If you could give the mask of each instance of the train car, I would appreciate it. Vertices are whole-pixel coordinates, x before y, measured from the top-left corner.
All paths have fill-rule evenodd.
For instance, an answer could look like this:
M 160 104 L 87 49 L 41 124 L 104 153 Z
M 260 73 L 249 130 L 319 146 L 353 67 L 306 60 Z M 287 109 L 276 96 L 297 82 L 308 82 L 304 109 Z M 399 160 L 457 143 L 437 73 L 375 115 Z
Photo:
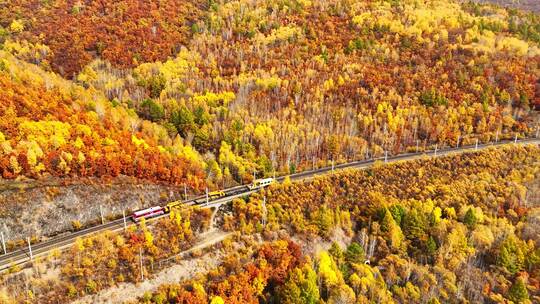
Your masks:
M 267 178 L 263 179 L 258 179 L 254 180 L 252 184 L 247 187 L 251 190 L 262 188 L 272 184 L 275 183 L 275 179 L 273 178 Z
M 208 197 L 211 201 L 212 200 L 223 197 L 226 195 L 224 191 L 215 191 L 208 193 Z
M 158 216 L 164 214 L 165 214 L 165 209 L 160 206 L 154 206 L 149 208 L 148 208 L 134 212 L 131 217 L 133 221 L 138 222 L 143 218 L 147 219 Z
M 165 212 L 168 213 L 174 208 L 178 208 L 179 206 L 183 204 L 183 202 L 181 201 L 174 201 L 167 204 L 164 209 Z

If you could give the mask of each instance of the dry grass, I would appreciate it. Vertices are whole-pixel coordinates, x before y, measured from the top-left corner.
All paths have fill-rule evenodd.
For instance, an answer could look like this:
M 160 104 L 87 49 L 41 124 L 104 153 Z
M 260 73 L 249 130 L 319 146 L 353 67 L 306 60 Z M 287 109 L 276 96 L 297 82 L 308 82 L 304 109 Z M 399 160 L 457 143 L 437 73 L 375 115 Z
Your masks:
M 491 3 L 500 5 L 506 7 L 513 7 L 517 8 L 531 11 L 535 12 L 540 13 L 540 1 L 536 0 L 475 0 L 476 2 L 483 3 Z

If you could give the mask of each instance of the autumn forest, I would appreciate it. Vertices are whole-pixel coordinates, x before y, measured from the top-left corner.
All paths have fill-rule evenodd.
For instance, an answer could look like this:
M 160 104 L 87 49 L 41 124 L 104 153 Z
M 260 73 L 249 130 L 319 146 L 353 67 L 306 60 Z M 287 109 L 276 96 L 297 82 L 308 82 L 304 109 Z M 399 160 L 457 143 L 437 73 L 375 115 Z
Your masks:
M 11 206 L 39 205 L 46 212 L 101 210 L 101 220 L 95 214 L 66 219 L 75 231 L 117 218 L 129 208 L 106 193 L 110 219 L 105 219 L 100 201 L 72 190 L 117 184 L 127 179 L 141 189 L 136 204 L 142 208 L 254 182 L 258 178 L 285 176 L 308 170 L 388 156 L 507 141 L 515 144 L 475 151 L 389 163 L 379 162 L 361 170 L 343 170 L 301 181 L 288 178 L 211 210 L 195 206 L 174 210 L 162 218 L 81 238 L 62 250 L 51 251 L 26 270 L 14 264 L 0 274 L 0 303 L 97 303 L 101 302 L 160 303 L 540 303 L 540 149 L 537 141 L 525 146 L 517 142 L 540 137 L 540 15 L 533 5 L 516 7 L 509 1 L 405 0 L 21 0 L 0 2 L 0 222 L 9 222 Z M 33 242 L 49 237 L 45 213 L 42 221 L 31 222 Z M 149 186 L 156 187 L 158 201 L 150 201 L 143 194 Z M 9 239 L 9 249 L 23 247 L 25 240 Z M 16 225 L 7 223 L 0 230 L 9 237 Z M 99 298 L 115 291 L 123 298 Z M 50 205 L 33 202 L 37 196 Z

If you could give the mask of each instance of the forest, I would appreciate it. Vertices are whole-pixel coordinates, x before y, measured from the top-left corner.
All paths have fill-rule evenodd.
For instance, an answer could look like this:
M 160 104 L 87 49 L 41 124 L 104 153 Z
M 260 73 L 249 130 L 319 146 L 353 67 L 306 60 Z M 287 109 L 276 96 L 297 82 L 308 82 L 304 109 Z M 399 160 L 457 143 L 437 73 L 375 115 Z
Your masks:
M 31 178 L 129 175 L 151 181 L 189 185 L 194 191 L 249 182 L 255 176 L 292 173 L 303 169 L 390 153 L 404 152 L 415 147 L 452 146 L 508 138 L 533 136 L 539 127 L 532 110 L 540 105 L 539 64 L 540 21 L 537 14 L 496 6 L 437 0 L 409 1 L 300 0 L 286 1 L 188 1 L 180 7 L 172 1 L 48 1 L 26 0 L 0 5 L 1 87 L 0 171 L 4 179 Z
M 472 1 L 448 0 L 185 0 L 20 0 L 0 2 L 0 182 L 21 190 L 18 197 L 25 197 L 23 184 L 39 187 L 50 182 L 58 188 L 71 182 L 104 184 L 128 179 L 139 185 L 158 185 L 186 191 L 185 196 L 251 183 L 255 178 L 281 176 L 341 163 L 403 153 L 540 137 L 540 15 L 536 12 Z M 77 240 L 65 250 L 54 250 L 34 261 L 30 270 L 14 265 L 0 275 L 0 303 L 64 303 L 75 301 L 92 303 L 111 290 L 119 290 L 129 303 L 311 303 L 540 303 L 540 147 L 514 144 L 479 151 L 388 164 L 379 162 L 364 170 L 345 170 L 294 183 L 288 178 L 249 196 L 240 197 L 218 210 L 195 207 L 174 209 L 168 216 Z M 167 281 L 162 274 L 181 267 L 186 274 Z M 80 206 L 102 210 L 97 202 L 81 199 Z M 44 193 L 44 201 L 54 206 L 54 193 Z M 124 208 L 111 204 L 110 214 L 118 216 Z M 201 248 L 207 238 L 218 236 L 220 241 Z M 164 202 L 134 202 L 133 206 L 153 206 Z M 154 197 L 181 197 L 172 191 Z M 76 222 L 74 231 L 92 224 Z
M 311 181 L 295 182 L 286 181 L 247 198 L 234 200 L 230 211 L 224 215 L 223 229 L 234 233 L 234 237 L 211 250 L 222 252 L 223 258 L 218 266 L 190 280 L 160 286 L 153 292 L 148 292 L 134 301 L 144 303 L 450 303 L 477 302 L 500 303 L 534 303 L 540 299 L 540 252 L 538 231 L 540 192 L 540 147 L 532 145 L 497 148 L 433 159 L 423 159 L 386 165 L 380 164 L 365 170 L 352 170 L 319 177 Z M 143 270 L 146 276 L 157 275 L 160 265 L 191 244 L 197 235 L 208 228 L 210 212 L 196 208 L 179 210 L 151 225 L 144 223 L 120 233 L 107 233 L 79 240 L 64 254 L 48 258 L 40 263 L 61 265 L 61 272 L 56 280 L 41 275 L 23 283 L 6 276 L 18 301 L 61 302 L 92 294 L 124 282 L 141 282 L 138 253 L 144 256 Z

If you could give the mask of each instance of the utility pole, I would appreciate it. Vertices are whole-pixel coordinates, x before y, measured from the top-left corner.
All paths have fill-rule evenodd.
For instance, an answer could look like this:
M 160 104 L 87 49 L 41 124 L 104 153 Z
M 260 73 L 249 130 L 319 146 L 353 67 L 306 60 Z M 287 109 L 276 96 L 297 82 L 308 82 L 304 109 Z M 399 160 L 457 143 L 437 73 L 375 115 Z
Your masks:
M 262 219 L 262 223 L 263 227 L 266 226 L 267 211 L 266 204 L 266 196 L 264 196 L 263 199 L 262 207 L 262 211 L 263 215 L 262 213 L 263 218 Z
M 475 149 L 476 150 L 478 150 L 478 144 L 479 140 L 477 139 L 476 138 Z
M 127 230 L 127 225 L 126 221 L 125 210 L 123 210 L 123 218 L 124 230 Z
M 33 261 L 33 255 L 31 247 L 30 238 L 31 237 L 27 237 L 28 246 L 29 250 L 30 260 Z
M 222 189 L 225 189 L 226 187 L 226 180 L 225 175 L 222 174 Z M 221 172 L 224 172 L 224 166 L 221 167 Z
M 140 261 L 141 277 L 141 281 L 144 281 L 144 276 L 143 265 L 142 248 L 140 248 L 139 253 Z
M 4 254 L 8 254 L 7 253 L 6 247 L 5 240 L 3 232 L 0 232 L 2 244 L 2 245 L 3 248 Z
M 102 205 L 100 205 L 100 212 L 102 226 L 104 223 L 104 218 Z

